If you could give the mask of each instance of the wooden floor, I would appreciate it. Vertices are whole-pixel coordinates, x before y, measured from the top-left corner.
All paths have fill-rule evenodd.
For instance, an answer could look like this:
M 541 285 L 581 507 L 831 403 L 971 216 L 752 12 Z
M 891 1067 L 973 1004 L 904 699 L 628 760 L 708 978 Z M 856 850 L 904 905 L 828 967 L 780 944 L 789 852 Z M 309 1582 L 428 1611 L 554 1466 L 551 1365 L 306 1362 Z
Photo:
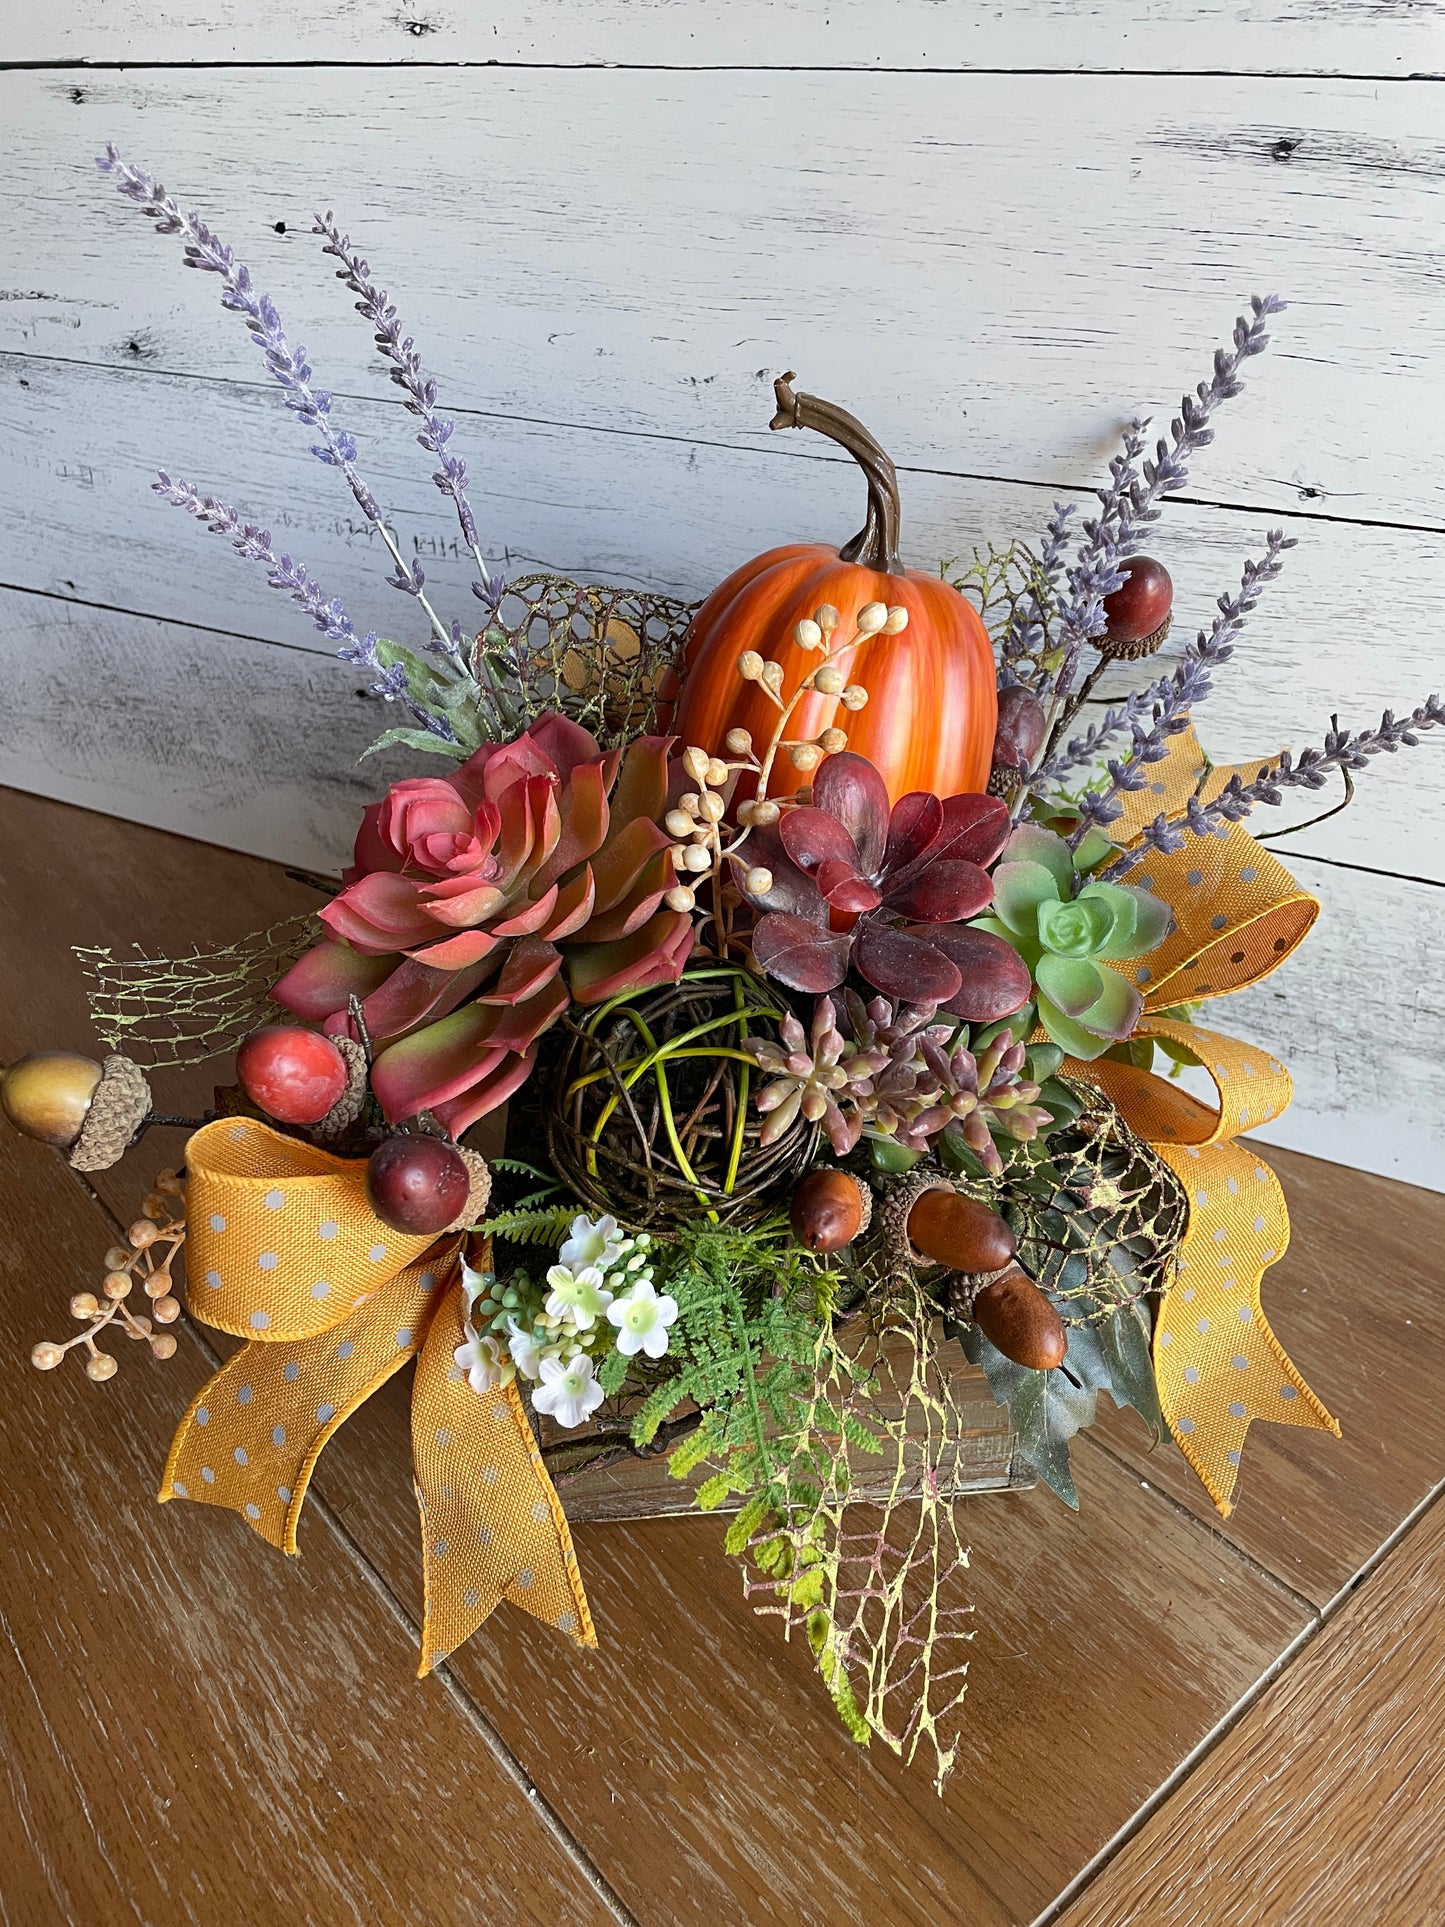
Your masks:
M 68 1293 L 94 1284 L 100 1255 L 178 1139 L 88 1186 L 50 1154 L 8 1132 L 0 1138 L 0 1276 L 6 1340 L 0 1413 L 0 1771 L 0 1923 L 519 1922 L 1047 1923 L 1076 1927 L 1435 1922 L 1445 1918 L 1445 1752 L 1442 1748 L 1445 1426 L 1437 1313 L 1445 1271 L 1445 1198 L 1278 1153 L 1296 1234 L 1265 1290 L 1278 1333 L 1344 1425 L 1344 1438 L 1262 1425 L 1251 1432 L 1237 1514 L 1221 1527 L 1172 1451 L 1148 1454 L 1130 1415 L 1114 1415 L 1076 1446 L 1081 1517 L 1040 1489 L 970 1502 L 977 1628 L 963 1760 L 942 1801 L 924 1774 L 846 1742 L 805 1658 L 749 1613 L 709 1521 L 584 1527 L 577 1536 L 602 1645 L 580 1661 L 556 1635 L 505 1607 L 434 1680 L 413 1680 L 420 1582 L 402 1386 L 366 1405 L 321 1460 L 296 1562 L 213 1509 L 152 1503 L 170 1430 L 209 1368 L 205 1335 L 190 1326 L 167 1365 L 127 1354 L 109 1385 L 28 1367 L 35 1339 L 65 1332 Z M 316 898 L 267 864 L 0 790 L 0 1053 L 91 1041 L 71 942 L 225 942 Z M 167 1104 L 203 1102 L 204 1076 L 192 1071 L 156 1080 Z

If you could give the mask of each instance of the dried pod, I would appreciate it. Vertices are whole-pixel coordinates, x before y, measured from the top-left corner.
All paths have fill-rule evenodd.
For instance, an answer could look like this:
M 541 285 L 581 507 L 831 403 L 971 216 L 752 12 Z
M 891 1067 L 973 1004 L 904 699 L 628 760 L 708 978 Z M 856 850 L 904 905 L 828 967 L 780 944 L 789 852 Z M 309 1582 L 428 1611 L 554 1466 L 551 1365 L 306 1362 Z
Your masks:
M 1009 1264 L 1016 1251 L 1016 1239 L 1010 1226 L 999 1214 L 976 1200 L 951 1189 L 931 1188 L 916 1199 L 907 1221 L 908 1242 L 925 1258 L 958 1272 L 991 1273 Z
M 849 1172 L 823 1166 L 807 1174 L 795 1190 L 790 1207 L 790 1224 L 798 1242 L 815 1253 L 830 1253 L 848 1246 L 866 1228 L 872 1213 L 872 1194 Z
M 484 1219 L 492 1188 L 492 1173 L 486 1159 L 478 1152 L 463 1144 L 458 1144 L 453 1147 L 467 1169 L 470 1182 L 468 1198 L 455 1220 L 443 1227 L 443 1232 L 454 1232 L 469 1228 Z
M 1045 1370 L 1060 1366 L 1067 1352 L 1067 1332 L 1056 1309 L 1042 1291 L 1019 1267 L 1013 1265 L 978 1291 L 972 1305 L 972 1319 L 997 1349 L 1010 1359 L 1028 1369 Z

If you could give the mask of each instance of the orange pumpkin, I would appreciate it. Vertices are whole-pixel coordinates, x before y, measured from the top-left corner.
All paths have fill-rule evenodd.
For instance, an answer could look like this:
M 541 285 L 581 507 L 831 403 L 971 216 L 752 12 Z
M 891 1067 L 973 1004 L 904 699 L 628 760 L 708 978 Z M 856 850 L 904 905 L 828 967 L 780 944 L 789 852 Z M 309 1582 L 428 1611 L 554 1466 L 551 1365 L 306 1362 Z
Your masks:
M 871 601 L 904 607 L 910 619 L 902 632 L 862 639 L 836 659 L 846 678 L 869 692 L 866 707 L 850 713 L 839 696 L 808 692 L 789 720 L 788 737 L 813 740 L 831 726 L 845 729 L 850 750 L 868 758 L 883 773 L 891 801 L 918 789 L 945 796 L 986 789 L 997 722 L 996 674 L 990 641 L 978 613 L 965 597 L 935 575 L 903 570 L 898 557 L 899 499 L 894 465 L 861 423 L 843 409 L 791 389 L 791 373 L 774 383 L 779 409 L 770 426 L 814 428 L 847 449 L 863 468 L 868 487 L 868 518 L 859 534 L 839 550 L 818 543 L 778 547 L 741 566 L 711 594 L 693 620 L 683 652 L 680 692 L 664 722 L 683 742 L 722 756 L 728 730 L 746 727 L 756 744 L 768 742 L 779 713 L 762 688 L 739 677 L 738 658 L 750 648 L 782 665 L 784 693 L 795 690 L 819 661 L 794 640 L 795 625 L 826 603 L 838 609 L 843 635 L 855 632 L 858 611 Z M 783 797 L 812 779 L 779 756 L 769 784 L 769 795 Z

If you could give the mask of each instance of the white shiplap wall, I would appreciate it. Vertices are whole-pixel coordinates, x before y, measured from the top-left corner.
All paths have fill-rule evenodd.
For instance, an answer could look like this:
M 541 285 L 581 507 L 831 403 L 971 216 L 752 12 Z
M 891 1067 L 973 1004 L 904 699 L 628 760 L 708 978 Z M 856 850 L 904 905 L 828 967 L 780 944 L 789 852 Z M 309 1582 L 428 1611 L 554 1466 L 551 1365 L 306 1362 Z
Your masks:
M 847 534 L 859 515 L 856 476 L 800 437 L 769 436 L 772 377 L 783 368 L 862 413 L 904 471 L 906 552 L 919 565 L 1040 524 L 1057 495 L 1085 500 L 1127 415 L 1170 412 L 1252 289 L 1278 287 L 1293 303 L 1154 544 L 1179 584 L 1177 635 L 1191 634 L 1276 520 L 1301 542 L 1200 727 L 1221 758 L 1309 739 L 1333 712 L 1358 725 L 1445 682 L 1445 300 L 1437 260 L 1445 203 L 1445 0 L 1399 8 L 1392 0 L 1108 0 L 1089 12 L 1052 0 L 979 11 L 930 0 L 504 1 L 485 9 L 402 0 L 274 0 L 102 10 L 60 0 L 0 29 L 0 386 L 0 780 L 316 867 L 337 863 L 362 800 L 402 764 L 354 763 L 378 718 L 297 611 L 146 488 L 160 462 L 260 519 L 370 626 L 408 623 L 374 542 L 269 389 L 242 328 L 89 167 L 107 138 L 199 208 L 268 286 L 362 445 L 364 470 L 449 606 L 465 611 L 465 577 L 448 518 L 364 330 L 308 233 L 312 208 L 333 205 L 397 296 L 457 421 L 487 539 L 511 560 L 700 595 L 730 566 L 776 539 Z M 1355 809 L 1278 850 L 1326 903 L 1321 927 L 1285 971 L 1214 1018 L 1272 1042 L 1295 1070 L 1300 1095 L 1279 1139 L 1424 1183 L 1445 1184 L 1436 1084 L 1445 1045 L 1445 743 L 1428 742 L 1363 780 Z

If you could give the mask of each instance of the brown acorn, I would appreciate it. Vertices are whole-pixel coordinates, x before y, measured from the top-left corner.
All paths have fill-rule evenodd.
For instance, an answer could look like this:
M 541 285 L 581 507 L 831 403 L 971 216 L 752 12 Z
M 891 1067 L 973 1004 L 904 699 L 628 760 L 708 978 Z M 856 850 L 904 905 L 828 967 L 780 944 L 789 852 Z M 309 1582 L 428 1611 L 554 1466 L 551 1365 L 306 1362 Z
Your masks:
M 1067 1352 L 1067 1333 L 1057 1310 L 1035 1283 L 1017 1266 L 1012 1266 L 978 1292 L 972 1305 L 972 1319 L 1000 1352 L 1027 1369 L 1048 1370 L 1061 1364 Z
M 848 1172 L 823 1166 L 805 1176 L 794 1192 L 790 1207 L 790 1222 L 796 1240 L 814 1253 L 830 1253 L 848 1246 L 865 1227 L 871 1215 L 871 1194 Z
M 105 1169 L 119 1160 L 150 1112 L 151 1092 L 142 1071 L 130 1060 L 113 1052 L 101 1064 L 75 1052 L 28 1053 L 0 1073 L 0 1107 L 18 1130 L 67 1153 L 72 1167 L 84 1171 Z
M 103 1065 L 90 1058 L 73 1052 L 41 1051 L 27 1054 L 6 1069 L 0 1089 L 0 1105 L 18 1130 L 58 1149 L 68 1149 L 80 1135 L 103 1076 Z
M 912 1206 L 907 1223 L 908 1242 L 925 1258 L 960 1272 L 985 1273 L 996 1271 L 1010 1262 L 1016 1251 L 1016 1237 L 1007 1222 L 998 1214 L 976 1200 L 949 1189 L 935 1188 L 923 1192 Z

